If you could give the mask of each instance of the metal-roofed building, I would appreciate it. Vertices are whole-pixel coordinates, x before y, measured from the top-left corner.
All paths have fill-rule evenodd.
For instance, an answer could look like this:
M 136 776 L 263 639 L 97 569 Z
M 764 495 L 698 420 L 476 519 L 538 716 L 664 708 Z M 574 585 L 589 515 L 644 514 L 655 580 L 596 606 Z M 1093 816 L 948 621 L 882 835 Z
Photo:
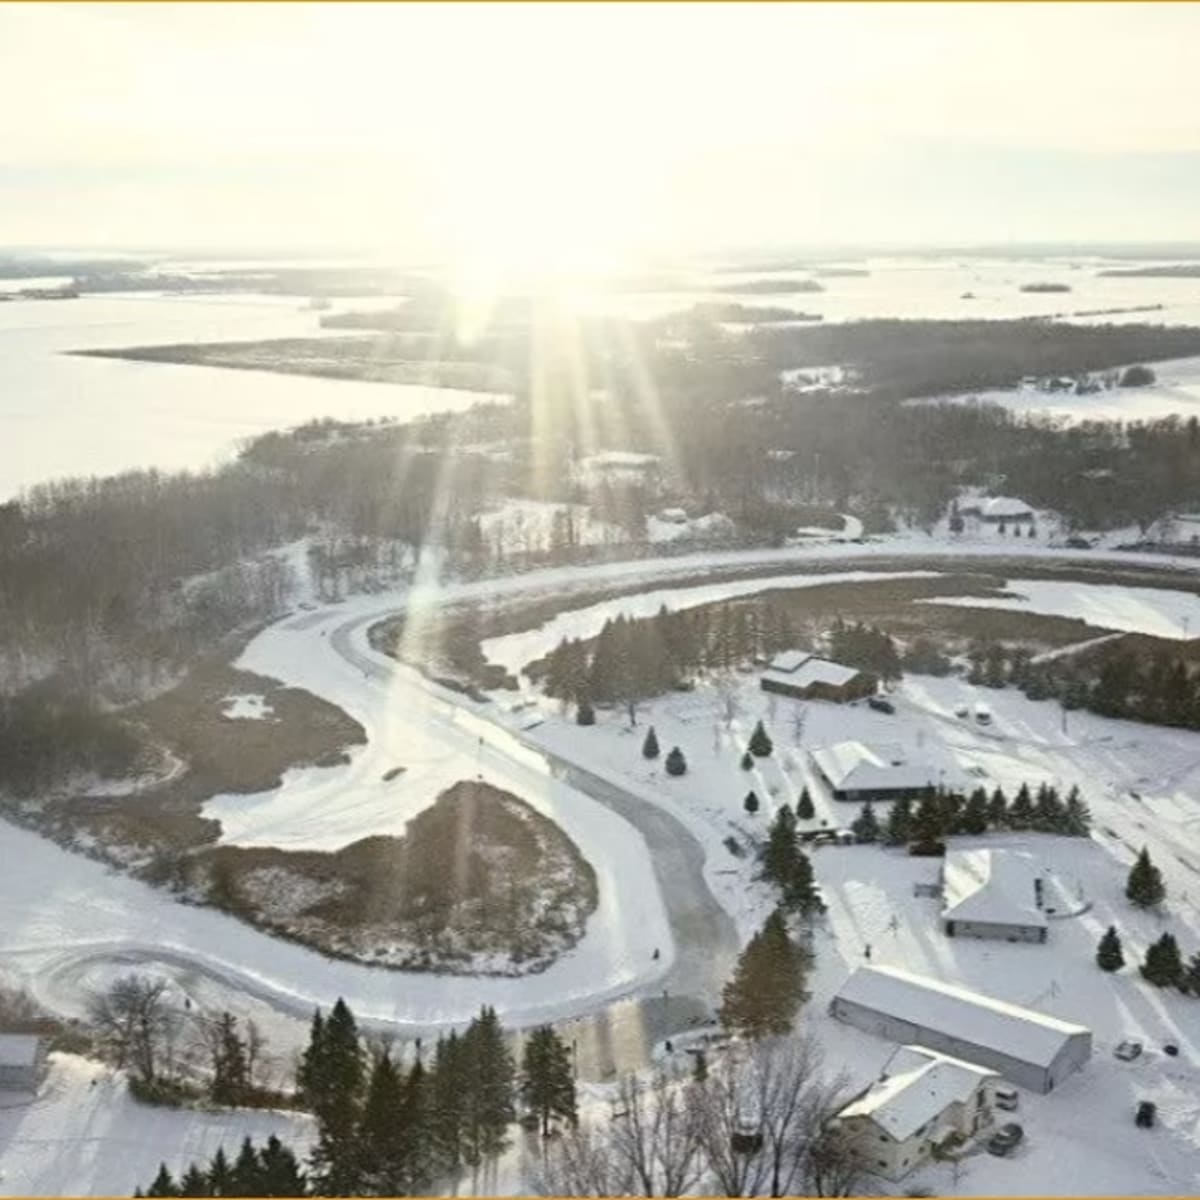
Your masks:
M 911 1043 L 993 1069 L 1014 1084 L 1045 1094 L 1091 1058 L 1092 1035 L 1090 1029 L 894 967 L 861 965 L 831 999 L 830 1014 L 866 1032 L 905 1044 Z

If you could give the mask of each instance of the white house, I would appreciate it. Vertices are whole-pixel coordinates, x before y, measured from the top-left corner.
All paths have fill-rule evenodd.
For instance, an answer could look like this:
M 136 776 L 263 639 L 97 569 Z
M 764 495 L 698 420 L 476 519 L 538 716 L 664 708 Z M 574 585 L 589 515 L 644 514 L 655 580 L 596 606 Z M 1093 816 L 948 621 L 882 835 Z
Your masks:
M 1047 1093 L 1091 1058 L 1092 1032 L 1085 1027 L 894 967 L 863 965 L 852 974 L 833 997 L 829 1008 L 833 1016 L 866 1032 L 904 1044 L 911 1043 L 993 1069 L 1013 1083 L 1039 1093 Z
M 964 936 L 1041 943 L 1047 940 L 1048 922 L 1042 906 L 1044 881 L 1032 854 L 1003 849 L 952 850 L 945 858 L 942 868 L 942 927 L 947 936 Z
M 896 1182 L 931 1158 L 934 1149 L 957 1135 L 957 1139 L 966 1142 L 993 1123 L 994 1091 L 1001 1078 L 996 1071 L 914 1045 L 901 1047 L 887 1063 L 881 1077 L 835 1116 L 836 1127 L 854 1144 L 866 1169 Z
M 34 1092 L 38 1088 L 45 1059 L 45 1044 L 42 1038 L 34 1034 L 12 1033 L 0 1033 L 0 1091 L 15 1091 Z
M 941 773 L 927 762 L 910 758 L 904 748 L 897 744 L 883 743 L 870 744 L 854 739 L 814 749 L 809 754 L 816 770 L 829 787 L 834 800 L 859 802 L 921 797 L 936 789 Z
M 984 524 L 995 525 L 1032 524 L 1035 520 L 1035 513 L 1031 506 L 1024 501 L 1011 497 L 998 496 L 996 497 L 977 497 L 962 502 L 959 507 L 959 514 L 965 518 L 973 518 Z

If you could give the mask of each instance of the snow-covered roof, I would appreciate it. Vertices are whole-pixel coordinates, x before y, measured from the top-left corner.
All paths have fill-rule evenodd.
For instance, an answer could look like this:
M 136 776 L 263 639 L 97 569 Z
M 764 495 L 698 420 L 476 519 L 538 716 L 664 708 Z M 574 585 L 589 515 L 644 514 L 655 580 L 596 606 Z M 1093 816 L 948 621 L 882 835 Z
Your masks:
M 839 1118 L 867 1117 L 898 1142 L 904 1142 L 924 1126 L 940 1117 L 952 1103 L 967 1103 L 982 1083 L 989 1079 L 999 1079 L 998 1072 L 917 1046 L 906 1046 L 899 1049 L 886 1066 L 883 1076 L 864 1093 L 840 1112 Z
M 873 790 L 895 788 L 922 788 L 937 785 L 937 773 L 928 763 L 908 761 L 906 750 L 898 744 L 868 744 L 855 739 L 812 750 L 811 756 L 821 772 L 836 790 Z
M 598 452 L 581 460 L 581 464 L 594 468 L 616 468 L 633 469 L 652 466 L 662 460 L 657 454 L 613 450 Z
M 801 687 L 816 683 L 822 683 L 834 686 L 843 686 L 859 676 L 860 672 L 856 669 L 798 651 L 788 651 L 777 655 L 772 661 L 766 674 L 786 674 L 790 683 Z
M 1032 515 L 1032 506 L 1018 498 L 999 496 L 997 497 L 979 498 L 968 501 L 962 505 L 960 511 L 967 513 L 977 512 L 983 517 L 997 519 Z
M 1070 1037 L 1089 1033 L 1087 1028 L 894 967 L 861 965 L 838 990 L 834 997 L 901 1020 L 1041 1067 L 1049 1066 Z
M 37 1059 L 40 1037 L 32 1034 L 0 1034 L 0 1065 L 11 1067 L 15 1066 L 26 1067 L 34 1065 Z
M 954 850 L 946 855 L 943 867 L 943 918 L 953 920 L 1045 928 L 1047 920 L 1037 903 L 1035 881 L 1038 875 L 1037 862 L 1031 854 L 1003 849 Z

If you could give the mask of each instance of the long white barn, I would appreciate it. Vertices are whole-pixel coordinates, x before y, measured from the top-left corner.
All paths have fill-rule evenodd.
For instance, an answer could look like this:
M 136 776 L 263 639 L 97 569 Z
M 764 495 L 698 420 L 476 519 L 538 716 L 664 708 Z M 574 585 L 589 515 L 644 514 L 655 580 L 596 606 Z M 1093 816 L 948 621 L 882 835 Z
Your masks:
M 1009 1081 L 1039 1093 L 1048 1092 L 1091 1058 L 1092 1032 L 1084 1027 L 894 967 L 864 965 L 851 974 L 829 1004 L 832 1015 L 862 1030 L 904 1044 L 912 1043 L 993 1069 Z

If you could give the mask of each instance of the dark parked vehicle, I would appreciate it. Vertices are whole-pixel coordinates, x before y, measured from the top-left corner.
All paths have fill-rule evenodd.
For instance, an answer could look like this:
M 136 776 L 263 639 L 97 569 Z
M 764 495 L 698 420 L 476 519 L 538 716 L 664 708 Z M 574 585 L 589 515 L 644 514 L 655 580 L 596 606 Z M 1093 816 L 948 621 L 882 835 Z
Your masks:
M 1022 1126 L 1016 1123 L 1005 1123 L 987 1140 L 986 1147 L 989 1153 L 996 1156 L 1008 1156 L 1020 1143 L 1024 1136 Z
M 895 708 L 893 703 L 887 699 L 879 696 L 870 696 L 867 700 L 868 706 L 873 710 L 891 715 L 895 713 Z
M 1148 1101 L 1140 1101 L 1137 1106 L 1135 1118 L 1135 1124 L 1141 1128 L 1150 1128 L 1154 1126 L 1156 1117 L 1156 1103 Z
M 1169 1056 L 1174 1057 L 1178 1056 L 1179 1052 L 1179 1046 L 1173 1043 L 1166 1043 L 1163 1047 L 1163 1052 Z

